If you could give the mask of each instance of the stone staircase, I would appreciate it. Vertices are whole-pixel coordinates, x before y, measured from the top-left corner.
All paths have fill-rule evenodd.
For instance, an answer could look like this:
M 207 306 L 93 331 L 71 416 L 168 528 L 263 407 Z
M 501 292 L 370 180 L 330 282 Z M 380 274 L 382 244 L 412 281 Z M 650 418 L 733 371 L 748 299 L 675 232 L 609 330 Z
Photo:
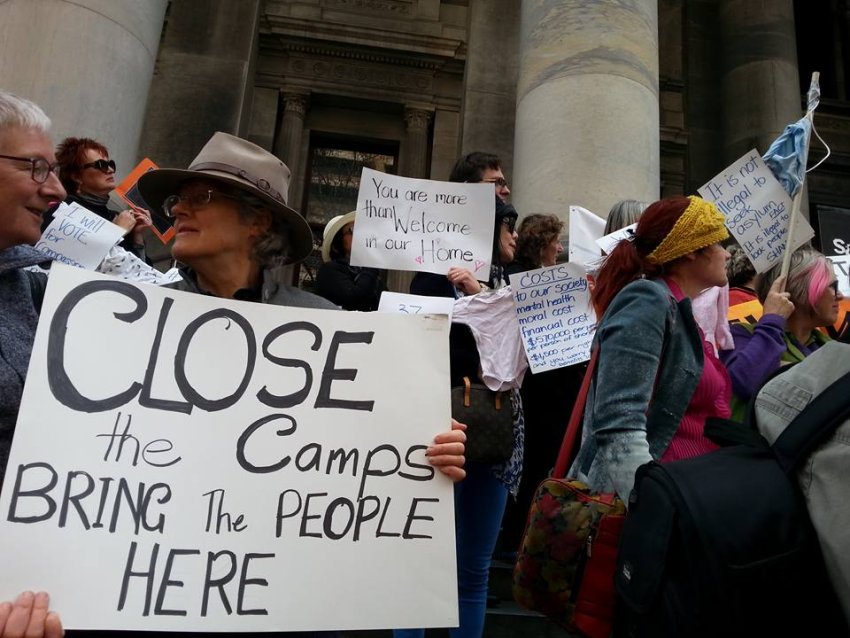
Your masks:
M 512 563 L 501 560 L 493 560 L 490 571 L 489 597 L 487 613 L 485 621 L 484 638 L 577 638 L 544 617 L 521 607 L 513 600 L 511 589 L 512 579 Z M 343 632 L 339 635 L 343 638 L 391 638 L 392 631 L 367 631 L 363 632 Z M 428 629 L 425 638 L 448 638 L 449 634 L 448 629 Z

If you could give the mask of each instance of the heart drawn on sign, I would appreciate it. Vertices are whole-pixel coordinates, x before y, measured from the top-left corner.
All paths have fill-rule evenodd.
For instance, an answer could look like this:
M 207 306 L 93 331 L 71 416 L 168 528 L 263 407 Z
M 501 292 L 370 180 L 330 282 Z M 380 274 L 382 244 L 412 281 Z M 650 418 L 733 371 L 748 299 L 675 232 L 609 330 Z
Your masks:
M 477 272 L 485 263 L 485 262 L 480 260 L 476 260 L 475 263 L 474 270 Z
M 422 264 L 424 263 L 424 258 L 421 256 L 417 257 L 416 256 L 415 260 L 417 263 Z

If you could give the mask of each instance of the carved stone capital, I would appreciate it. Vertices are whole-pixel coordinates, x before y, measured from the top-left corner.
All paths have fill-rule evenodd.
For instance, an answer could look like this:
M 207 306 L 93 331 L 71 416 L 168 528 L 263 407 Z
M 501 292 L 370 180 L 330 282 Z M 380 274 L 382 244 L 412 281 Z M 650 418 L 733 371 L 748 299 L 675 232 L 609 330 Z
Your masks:
M 433 116 L 432 112 L 427 110 L 415 108 L 406 108 L 404 114 L 405 123 L 408 131 L 427 131 L 427 129 Z
M 305 117 L 309 102 L 309 98 L 307 95 L 298 93 L 283 93 L 284 108 L 285 112 L 294 113 L 302 119 Z

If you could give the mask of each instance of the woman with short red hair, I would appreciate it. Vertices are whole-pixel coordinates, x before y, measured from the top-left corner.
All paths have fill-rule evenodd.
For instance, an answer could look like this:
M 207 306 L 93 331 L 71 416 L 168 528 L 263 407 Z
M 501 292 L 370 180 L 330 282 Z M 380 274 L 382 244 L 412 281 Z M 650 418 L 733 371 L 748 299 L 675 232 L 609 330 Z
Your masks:
M 594 377 L 588 393 L 583 428 L 583 443 L 570 473 L 597 491 L 614 491 L 626 501 L 639 466 L 652 460 L 667 461 L 699 455 L 717 447 L 702 434 L 707 417 L 729 417 L 730 382 L 727 374 L 694 320 L 690 300 L 707 287 L 725 285 L 728 254 L 719 243 L 728 236 L 723 217 L 712 204 L 697 197 L 674 197 L 651 204 L 639 219 L 633 240 L 622 240 L 606 258 L 598 274 L 592 299 L 600 319 L 593 346 L 600 349 Z
M 67 203 L 76 202 L 129 232 L 121 243 L 121 247 L 144 259 L 144 229 L 150 226 L 150 217 L 149 212 L 141 209 L 113 210 L 109 208 L 109 194 L 115 187 L 116 163 L 109 158 L 109 150 L 95 139 L 67 137 L 56 148 L 56 156 L 59 167 L 59 177 L 68 194 Z

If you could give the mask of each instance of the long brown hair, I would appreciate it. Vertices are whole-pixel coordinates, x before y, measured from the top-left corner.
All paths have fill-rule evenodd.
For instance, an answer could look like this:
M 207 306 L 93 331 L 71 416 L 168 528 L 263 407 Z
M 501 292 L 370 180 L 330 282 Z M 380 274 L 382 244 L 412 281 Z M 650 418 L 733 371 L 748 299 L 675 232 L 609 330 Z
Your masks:
M 639 218 L 633 239 L 620 241 L 605 260 L 597 275 L 592 297 L 597 316 L 601 317 L 614 298 L 627 284 L 642 277 L 655 277 L 663 273 L 663 265 L 650 264 L 646 258 L 664 239 L 690 204 L 690 199 L 681 196 L 664 199 L 651 204 Z

